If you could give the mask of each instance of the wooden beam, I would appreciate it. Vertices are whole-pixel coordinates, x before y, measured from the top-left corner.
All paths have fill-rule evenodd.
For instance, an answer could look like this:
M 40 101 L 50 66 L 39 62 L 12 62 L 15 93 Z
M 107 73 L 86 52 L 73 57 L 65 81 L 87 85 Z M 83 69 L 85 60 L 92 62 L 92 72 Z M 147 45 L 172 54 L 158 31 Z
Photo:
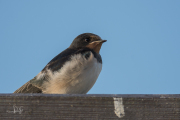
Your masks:
M 24 119 L 43 120 L 47 119 L 72 120 L 82 119 L 97 120 L 119 120 L 117 119 L 124 120 L 180 120 L 180 94 L 172 95 L 138 95 L 140 94 L 134 95 L 103 95 L 95 94 L 97 95 L 88 94 L 70 95 L 48 94 L 0 94 L 0 120 L 11 119 L 21 119 L 26 120 Z

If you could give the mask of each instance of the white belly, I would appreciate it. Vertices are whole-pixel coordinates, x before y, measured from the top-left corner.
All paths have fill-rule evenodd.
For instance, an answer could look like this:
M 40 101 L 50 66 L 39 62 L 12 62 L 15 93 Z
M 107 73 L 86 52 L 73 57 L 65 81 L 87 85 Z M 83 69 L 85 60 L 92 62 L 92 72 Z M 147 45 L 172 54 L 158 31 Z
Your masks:
M 72 60 L 65 63 L 65 65 L 57 72 L 50 75 L 50 81 L 44 84 L 44 88 L 47 88 L 42 92 L 45 93 L 64 94 L 84 94 L 88 92 L 92 87 L 96 81 L 100 73 L 102 68 L 102 64 L 98 62 L 96 58 L 94 58 L 94 56 L 91 52 L 90 58 L 89 56 L 88 60 L 80 54 L 73 56 L 72 55 Z

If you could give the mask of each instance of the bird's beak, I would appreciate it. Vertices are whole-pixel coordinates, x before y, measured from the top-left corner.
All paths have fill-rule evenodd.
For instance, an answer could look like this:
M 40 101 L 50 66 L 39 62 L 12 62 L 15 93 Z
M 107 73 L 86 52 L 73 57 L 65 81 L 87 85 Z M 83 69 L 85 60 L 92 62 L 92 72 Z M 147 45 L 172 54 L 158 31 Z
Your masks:
M 107 41 L 108 40 L 103 40 L 99 39 L 101 40 L 91 42 L 90 44 L 101 44 Z
M 107 41 L 108 40 L 100 40 L 98 41 L 97 42 L 103 43 Z

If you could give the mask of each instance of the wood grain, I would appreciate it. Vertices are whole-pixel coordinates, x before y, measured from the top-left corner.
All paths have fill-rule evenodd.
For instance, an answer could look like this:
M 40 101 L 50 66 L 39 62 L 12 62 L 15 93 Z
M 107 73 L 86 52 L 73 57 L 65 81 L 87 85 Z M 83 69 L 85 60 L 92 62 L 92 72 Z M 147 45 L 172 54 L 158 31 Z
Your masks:
M 41 120 L 49 120 L 53 119 L 64 120 L 94 120 L 180 120 L 180 94 L 172 95 L 114 95 L 97 95 L 99 94 L 93 95 L 89 94 L 73 95 L 46 94 L 0 94 L 0 120 L 12 119 L 17 120 L 21 119 L 26 120 L 26 119 Z

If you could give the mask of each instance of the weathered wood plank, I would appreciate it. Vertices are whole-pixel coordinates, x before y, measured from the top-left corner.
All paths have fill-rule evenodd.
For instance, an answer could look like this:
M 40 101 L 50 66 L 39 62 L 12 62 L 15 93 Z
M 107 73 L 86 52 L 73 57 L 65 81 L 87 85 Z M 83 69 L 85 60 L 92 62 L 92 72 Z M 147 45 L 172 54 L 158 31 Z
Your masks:
M 103 120 L 105 119 L 110 120 L 119 120 L 117 119 L 124 120 L 180 120 L 180 95 L 139 95 L 74 95 L 40 94 L 0 94 L 0 120 L 11 119 L 36 119 L 40 120 L 49 119 L 71 120 L 80 119 L 85 119 L 94 120 L 92 119 Z

